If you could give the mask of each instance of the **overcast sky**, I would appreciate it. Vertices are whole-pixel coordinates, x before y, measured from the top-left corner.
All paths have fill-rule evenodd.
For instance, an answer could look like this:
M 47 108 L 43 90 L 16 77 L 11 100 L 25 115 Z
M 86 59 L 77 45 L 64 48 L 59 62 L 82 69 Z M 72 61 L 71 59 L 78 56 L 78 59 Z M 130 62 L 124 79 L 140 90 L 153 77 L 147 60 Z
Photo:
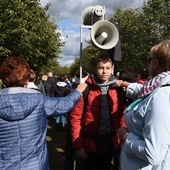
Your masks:
M 61 66 L 70 66 L 74 61 L 75 57 L 81 56 L 80 55 L 80 26 L 83 24 L 81 18 L 82 13 L 84 9 L 90 6 L 94 6 L 98 5 L 106 7 L 105 8 L 106 14 L 106 18 L 107 20 L 109 16 L 114 14 L 116 8 L 120 8 L 119 7 L 128 9 L 131 8 L 140 8 L 143 4 L 144 0 L 40 0 L 41 5 L 44 6 L 48 3 L 52 3 L 49 11 L 50 13 L 51 18 L 55 20 L 57 25 L 59 26 L 59 30 L 57 30 L 61 32 L 61 37 L 66 43 L 65 47 L 62 48 L 62 54 L 59 56 L 63 58 L 59 61 L 59 62 Z M 89 39 L 90 35 L 90 33 L 87 28 L 87 30 L 83 29 L 82 39 L 83 39 L 83 45 L 85 45 L 84 40 Z

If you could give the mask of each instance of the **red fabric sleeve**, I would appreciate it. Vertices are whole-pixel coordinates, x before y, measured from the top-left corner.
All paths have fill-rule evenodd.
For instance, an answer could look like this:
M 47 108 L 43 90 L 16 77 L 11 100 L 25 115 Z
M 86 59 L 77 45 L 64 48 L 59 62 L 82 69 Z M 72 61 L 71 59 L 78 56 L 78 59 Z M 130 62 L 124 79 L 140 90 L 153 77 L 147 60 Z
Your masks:
M 75 107 L 71 112 L 70 115 L 70 131 L 71 135 L 72 143 L 74 149 L 78 149 L 83 147 L 83 142 L 81 134 L 81 122 L 83 114 L 84 102 L 84 100 L 82 96 L 80 100 Z

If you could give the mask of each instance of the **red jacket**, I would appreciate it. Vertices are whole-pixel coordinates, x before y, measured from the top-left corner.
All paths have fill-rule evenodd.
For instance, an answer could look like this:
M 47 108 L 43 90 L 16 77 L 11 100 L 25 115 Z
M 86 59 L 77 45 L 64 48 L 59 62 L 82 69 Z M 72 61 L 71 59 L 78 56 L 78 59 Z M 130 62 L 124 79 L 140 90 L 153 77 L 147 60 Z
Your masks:
M 95 140 L 94 140 L 97 133 L 99 124 L 100 116 L 101 91 L 97 84 L 95 82 L 93 78 L 89 77 L 86 81 L 89 87 L 87 99 L 82 97 L 70 114 L 70 127 L 73 147 L 74 149 L 78 149 L 83 147 L 86 151 L 91 152 L 96 152 Z M 116 133 L 119 127 L 125 126 L 123 112 L 125 108 L 125 100 L 123 94 L 123 92 L 121 88 L 117 88 L 120 90 L 118 90 L 119 96 L 118 96 L 116 88 L 110 86 L 109 91 L 108 89 L 108 94 L 110 105 L 110 113 L 112 129 L 112 137 L 114 145 L 115 150 L 118 146 L 120 142 L 117 133 Z M 86 107 L 84 107 L 84 104 L 86 104 Z

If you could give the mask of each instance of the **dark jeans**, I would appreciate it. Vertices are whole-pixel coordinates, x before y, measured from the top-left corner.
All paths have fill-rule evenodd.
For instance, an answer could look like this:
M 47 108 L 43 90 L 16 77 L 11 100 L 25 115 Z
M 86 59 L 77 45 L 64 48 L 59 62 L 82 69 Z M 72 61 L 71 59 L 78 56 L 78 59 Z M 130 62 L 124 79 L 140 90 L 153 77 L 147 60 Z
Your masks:
M 103 136 L 96 139 L 96 141 L 97 153 L 87 153 L 88 157 L 84 160 L 84 169 L 87 170 L 111 170 L 111 163 L 113 156 L 113 145 L 112 141 L 111 136 Z
M 70 130 L 68 126 L 66 128 L 66 141 L 65 156 L 65 160 L 64 167 L 65 165 L 65 170 L 74 170 L 74 159 L 76 162 L 75 170 L 83 170 L 84 168 L 83 162 L 81 158 L 77 157 L 74 150 L 72 146 L 71 138 L 70 134 Z
M 119 170 L 120 168 L 120 147 L 114 151 L 114 155 L 113 160 L 114 161 L 113 170 Z
M 70 140 L 69 134 L 66 133 L 66 141 L 65 156 L 65 170 L 73 170 L 74 166 L 74 150 L 71 143 L 71 138 Z

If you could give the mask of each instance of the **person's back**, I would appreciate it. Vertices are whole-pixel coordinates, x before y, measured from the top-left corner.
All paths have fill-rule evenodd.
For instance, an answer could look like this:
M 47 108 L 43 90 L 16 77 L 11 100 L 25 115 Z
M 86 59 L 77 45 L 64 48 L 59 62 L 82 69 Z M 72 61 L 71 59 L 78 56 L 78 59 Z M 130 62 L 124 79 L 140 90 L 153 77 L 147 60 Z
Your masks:
M 58 78 L 58 80 L 54 86 L 53 93 L 52 91 L 52 96 L 57 97 L 61 97 L 65 96 L 65 92 L 69 89 L 70 89 L 70 85 L 66 80 L 66 76 L 62 75 Z M 67 113 L 63 114 L 65 115 L 57 116 L 56 119 L 56 128 L 62 130 L 66 129 L 65 128 L 66 122 Z
M 28 88 L 28 83 L 30 76 L 31 71 L 27 61 L 20 57 L 7 57 L 3 62 L 0 68 L 0 76 L 5 87 L 0 92 L 0 154 L 0 169 L 3 170 L 49 170 L 49 165 L 47 149 L 46 142 L 47 120 L 47 116 L 55 116 L 70 111 L 79 100 L 81 95 L 79 90 L 76 90 L 64 98 L 57 98 L 47 97 L 40 92 L 36 90 Z M 63 105 L 67 107 L 63 108 Z
M 41 75 L 38 71 L 34 71 L 35 75 L 36 75 L 35 80 L 35 82 L 34 82 L 36 86 L 37 86 L 40 90 L 45 96 L 45 91 L 44 86 L 42 82 Z
M 61 76 L 57 79 L 56 83 L 53 88 L 52 96 L 57 97 L 61 97 L 65 96 L 65 91 L 70 88 L 70 85 L 68 81 L 67 82 L 67 77 L 64 75 L 59 75 Z
M 51 96 L 52 92 L 52 86 L 50 82 L 48 80 L 48 76 L 44 74 L 43 76 L 42 74 L 42 78 L 40 79 L 42 79 L 42 83 L 44 88 L 45 94 L 47 96 Z
M 48 96 L 52 96 L 53 90 L 55 85 L 57 81 L 58 80 L 54 77 L 53 76 L 52 72 L 49 72 L 47 75 L 48 78 L 47 79 L 45 83 L 44 81 L 44 85 L 47 97 Z
M 48 157 L 45 140 L 46 132 L 46 118 L 47 116 L 44 110 L 44 100 L 41 93 L 37 91 L 31 89 L 23 88 L 9 88 L 11 89 L 6 88 L 1 90 L 0 95 L 0 102 L 3 103 L 3 108 L 0 109 L 0 136 L 4 138 L 0 140 L 1 156 L 1 169 L 11 169 L 16 170 L 20 169 L 25 169 L 29 170 L 34 169 L 48 169 L 48 161 L 46 158 Z M 4 96 L 8 96 L 8 100 L 4 103 Z M 8 132 L 5 136 L 4 132 Z M 16 161 L 19 160 L 20 162 Z
M 64 92 L 71 87 L 70 86 L 67 82 L 58 81 L 54 87 L 53 96 L 56 97 L 63 97 L 64 96 Z

